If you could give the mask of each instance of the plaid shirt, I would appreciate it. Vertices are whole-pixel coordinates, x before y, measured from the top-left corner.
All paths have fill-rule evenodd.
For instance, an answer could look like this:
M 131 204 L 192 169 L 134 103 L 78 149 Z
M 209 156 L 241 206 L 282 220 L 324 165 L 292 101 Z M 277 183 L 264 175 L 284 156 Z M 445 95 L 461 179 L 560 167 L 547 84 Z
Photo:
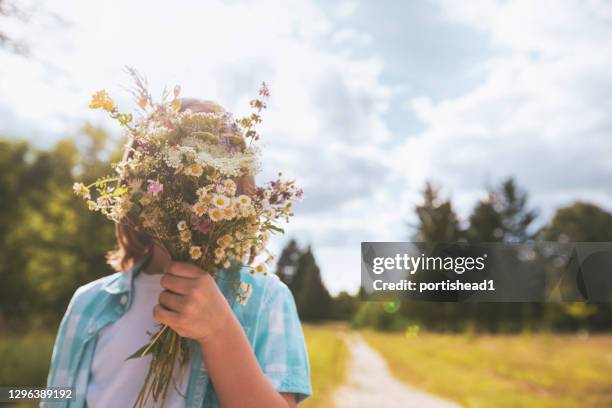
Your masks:
M 243 328 L 262 370 L 278 392 L 295 393 L 297 402 L 311 394 L 309 364 L 303 334 L 291 292 L 275 275 L 266 276 L 248 274 L 248 269 L 244 268 L 238 272 L 221 271 L 215 278 L 218 285 L 230 303 L 233 311 Z M 55 344 L 47 383 L 47 387 L 72 387 L 75 393 L 70 401 L 41 403 L 41 407 L 85 407 L 87 387 L 98 333 L 101 329 L 119 319 L 131 305 L 134 276 L 140 271 L 145 260 L 143 259 L 128 271 L 116 273 L 80 287 L 75 293 L 61 322 Z M 202 363 L 202 355 L 199 345 L 191 340 L 191 362 L 185 407 L 218 407 L 219 403 L 206 370 Z M 252 284 L 252 293 L 247 305 L 242 305 L 234 299 L 234 287 L 238 279 Z

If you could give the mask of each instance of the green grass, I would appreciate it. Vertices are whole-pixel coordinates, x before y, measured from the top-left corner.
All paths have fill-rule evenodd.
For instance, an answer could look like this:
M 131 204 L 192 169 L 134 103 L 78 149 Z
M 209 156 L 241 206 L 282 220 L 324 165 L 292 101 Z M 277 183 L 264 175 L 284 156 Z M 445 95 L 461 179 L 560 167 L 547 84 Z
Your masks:
M 45 386 L 55 335 L 47 332 L 34 332 L 29 334 L 21 335 L 13 334 L 0 336 L 0 385 L 5 386 Z M 13 407 L 15 408 L 36 407 L 37 403 L 23 403 L 21 404 L 7 406 L 7 408 Z
M 54 338 L 54 334 L 43 332 L 37 332 L 24 335 L 0 335 L 0 384 L 4 385 L 27 386 L 45 386 L 48 369 L 50 362 Z
M 306 408 L 333 407 L 332 395 L 335 388 L 342 384 L 345 380 L 346 372 L 347 348 L 341 337 L 341 333 L 344 329 L 344 326 L 332 325 L 323 325 L 319 326 L 311 325 L 303 325 L 311 367 L 311 376 L 313 388 L 313 395 L 299 406 Z
M 55 334 L 41 332 L 22 335 L 0 335 L 0 385 L 28 386 L 45 386 Z M 301 406 L 306 407 L 331 407 L 331 395 L 335 387 L 343 383 L 345 372 L 345 362 L 347 353 L 346 346 L 339 336 L 339 331 L 344 328 L 337 326 L 324 326 L 304 325 L 304 330 L 310 357 L 314 395 Z
M 396 378 L 427 391 L 461 403 L 465 407 L 552 407 L 556 408 L 612 406 L 612 336 L 592 336 L 588 338 L 554 335 L 478 336 L 446 335 L 427 334 L 415 336 L 396 334 L 388 334 L 366 331 L 364 335 L 369 344 L 384 356 Z

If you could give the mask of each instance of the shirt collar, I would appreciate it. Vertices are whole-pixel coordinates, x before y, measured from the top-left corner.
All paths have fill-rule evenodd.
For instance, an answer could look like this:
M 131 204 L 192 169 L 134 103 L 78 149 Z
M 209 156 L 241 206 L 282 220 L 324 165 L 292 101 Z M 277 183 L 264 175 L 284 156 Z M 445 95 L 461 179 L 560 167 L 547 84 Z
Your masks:
M 104 285 L 103 289 L 107 292 L 111 294 L 119 294 L 129 292 L 131 292 L 132 286 L 132 281 L 135 276 L 143 269 L 143 267 L 149 259 L 150 256 L 145 256 L 139 260 L 127 271 L 118 273 L 116 277 Z

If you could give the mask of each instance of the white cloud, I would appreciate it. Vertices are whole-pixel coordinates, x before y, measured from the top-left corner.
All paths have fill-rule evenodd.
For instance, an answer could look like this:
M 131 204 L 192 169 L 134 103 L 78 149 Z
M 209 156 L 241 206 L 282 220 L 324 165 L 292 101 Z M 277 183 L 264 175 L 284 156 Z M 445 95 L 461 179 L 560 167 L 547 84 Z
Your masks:
M 51 140 L 72 132 L 85 118 L 114 128 L 99 112 L 88 112 L 86 107 L 90 92 L 106 87 L 123 108 L 133 104 L 123 87 L 132 85 L 122 69 L 124 65 L 133 66 L 147 75 L 152 91 L 180 82 L 185 95 L 216 100 L 238 115 L 248 110 L 248 102 L 263 79 L 271 85 L 272 97 L 265 113 L 262 142 L 265 147 L 263 180 L 271 178 L 279 169 L 302 182 L 306 190 L 306 199 L 288 233 L 311 242 L 323 251 L 349 254 L 358 262 L 360 237 L 369 231 L 372 237 L 381 227 L 380 223 L 363 222 L 377 212 L 366 206 L 348 213 L 342 209 L 353 202 L 364 203 L 384 187 L 384 179 L 389 173 L 379 145 L 391 138 L 382 118 L 392 93 L 380 82 L 384 63 L 374 56 L 356 56 L 355 50 L 362 50 L 371 43 L 371 36 L 333 20 L 334 15 L 345 22 L 355 10 L 356 4 L 346 2 L 334 9 L 330 16 L 311 1 L 184 2 L 174 8 L 169 2 L 134 1 L 81 2 L 74 0 L 48 2 L 45 6 L 73 23 L 68 27 L 51 31 L 36 24 L 30 24 L 26 39 L 31 45 L 36 59 L 28 60 L 8 55 L 1 55 L 5 75 L 0 78 L 1 114 L 12 119 L 0 131 L 6 133 L 16 129 Z M 347 286 L 352 289 L 359 280 L 358 268 L 340 278 L 335 271 L 337 263 L 328 256 L 321 263 L 326 283 L 334 292 Z
M 485 184 L 496 183 L 503 177 L 513 175 L 531 192 L 535 203 L 547 213 L 556 206 L 566 204 L 578 198 L 591 199 L 609 207 L 612 191 L 607 182 L 612 176 L 612 168 L 608 159 L 612 153 L 610 109 L 612 105 L 609 95 L 612 79 L 609 63 L 612 59 L 612 27 L 609 23 L 612 7 L 604 2 L 562 2 L 490 1 L 462 3 L 443 1 L 440 6 L 450 21 L 485 33 L 493 46 L 493 55 L 472 69 L 482 72 L 483 79 L 474 89 L 458 97 L 433 102 L 426 96 L 413 99 L 410 103 L 419 119 L 426 124 L 427 129 L 405 142 L 401 154 L 418 154 L 424 156 L 414 166 L 428 166 L 426 177 L 436 180 L 449 189 L 464 213 L 471 207 Z

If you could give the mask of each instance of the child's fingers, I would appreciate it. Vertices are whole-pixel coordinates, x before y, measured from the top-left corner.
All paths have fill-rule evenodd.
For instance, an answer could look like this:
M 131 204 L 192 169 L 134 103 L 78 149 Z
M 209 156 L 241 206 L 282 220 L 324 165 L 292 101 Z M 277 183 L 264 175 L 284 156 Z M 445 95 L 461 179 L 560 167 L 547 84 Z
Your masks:
M 160 292 L 159 299 L 159 303 L 167 309 L 172 311 L 181 312 L 185 304 L 185 297 L 181 295 L 176 294 L 167 290 Z
M 167 273 L 162 276 L 160 283 L 162 287 L 176 293 L 184 295 L 188 293 L 190 289 L 194 286 L 194 282 L 192 278 L 186 278 Z
M 154 319 L 160 323 L 165 325 L 172 326 L 176 325 L 179 314 L 176 312 L 166 309 L 162 305 L 156 304 L 153 309 L 153 313 Z
M 170 273 L 170 274 L 187 278 L 198 278 L 204 273 L 201 269 L 194 265 L 189 263 L 183 262 L 171 262 L 167 268 L 166 273 Z

